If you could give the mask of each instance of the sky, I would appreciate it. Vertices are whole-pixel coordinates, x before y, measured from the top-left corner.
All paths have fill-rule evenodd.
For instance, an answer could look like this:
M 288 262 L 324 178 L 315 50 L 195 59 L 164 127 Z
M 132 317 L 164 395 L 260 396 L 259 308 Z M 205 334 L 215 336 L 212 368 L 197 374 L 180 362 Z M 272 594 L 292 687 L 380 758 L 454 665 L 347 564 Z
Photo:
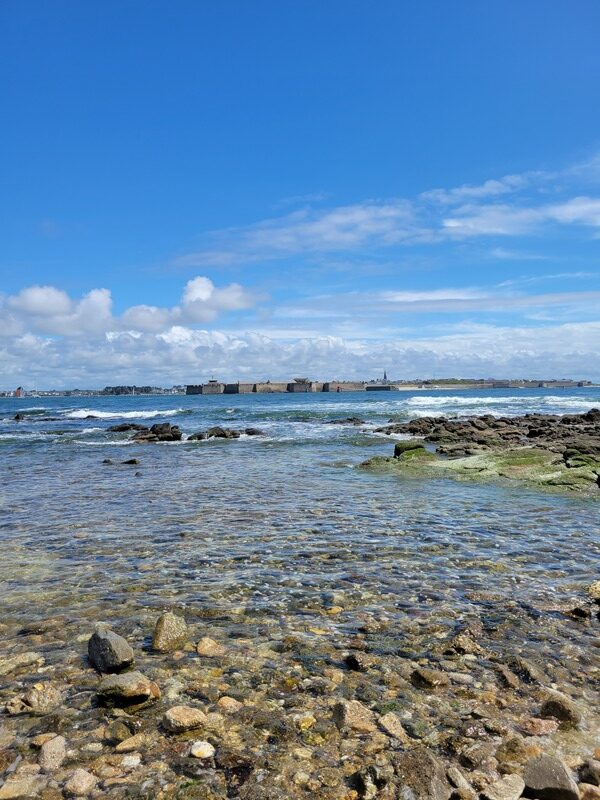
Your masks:
M 469 377 L 567 377 L 600 381 L 600 8 L 598 0 L 422 0 L 418 3 L 363 0 L 219 0 L 106 0 L 102 2 L 7 0 L 0 4 L 0 296 L 0 389 L 92 387 L 125 383 L 169 385 L 207 380 L 289 379 L 300 373 L 316 379 L 392 378 Z

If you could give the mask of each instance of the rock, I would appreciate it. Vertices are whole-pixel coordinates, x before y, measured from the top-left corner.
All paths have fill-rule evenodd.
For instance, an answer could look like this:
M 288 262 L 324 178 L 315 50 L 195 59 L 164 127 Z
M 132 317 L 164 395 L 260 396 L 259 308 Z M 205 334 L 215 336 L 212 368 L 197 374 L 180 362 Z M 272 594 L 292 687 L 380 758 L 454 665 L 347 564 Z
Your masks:
M 374 713 L 360 702 L 356 700 L 343 700 L 336 703 L 333 708 L 333 718 L 334 722 L 339 729 L 349 728 L 360 733 L 369 733 L 377 730 Z
M 525 782 L 519 775 L 511 774 L 497 781 L 490 786 L 486 788 L 482 795 L 482 800 L 519 800 L 525 787 Z
M 179 649 L 185 645 L 187 638 L 187 626 L 183 616 L 170 612 L 165 612 L 158 618 L 155 628 L 153 636 L 152 646 L 155 651 L 166 653 Z
M 391 775 L 387 775 L 382 767 L 372 763 L 371 765 L 364 767 L 351 776 L 351 782 L 356 787 L 359 797 L 363 800 L 373 800 L 379 793 L 381 789 L 385 787 L 388 782 Z
M 600 602 L 600 580 L 597 580 L 588 586 L 586 590 L 590 598 L 596 602 Z
M 225 655 L 227 651 L 225 646 L 210 637 L 203 637 L 198 643 L 196 649 L 198 655 L 206 657 L 221 657 Z
M 377 663 L 377 659 L 373 656 L 359 651 L 351 653 L 345 657 L 344 661 L 348 669 L 352 671 L 367 672 Z
M 384 715 L 380 716 L 378 720 L 380 727 L 390 736 L 404 743 L 409 742 L 409 738 L 403 727 L 398 715 L 393 712 L 389 712 Z
M 127 753 L 134 752 L 140 749 L 143 749 L 147 743 L 147 736 L 143 733 L 138 733 L 123 740 L 118 743 L 115 748 L 115 752 L 120 753 Z
M 413 750 L 405 751 L 395 758 L 394 764 L 399 786 L 398 797 L 413 800 L 449 800 L 452 792 L 442 763 L 432 752 L 425 747 L 419 747 Z
M 158 423 L 153 425 L 148 429 L 143 429 L 134 434 L 132 440 L 142 442 L 175 441 L 180 441 L 182 438 L 182 433 L 179 427 L 168 423 Z
M 527 791 L 530 796 L 543 800 L 579 800 L 578 788 L 569 771 L 561 760 L 545 754 L 529 760 L 525 766 L 523 777 Z
M 394 457 L 399 458 L 406 452 L 417 449 L 424 449 L 423 443 L 421 441 L 411 440 L 406 441 L 400 441 L 395 443 L 394 450 Z
M 39 775 L 14 774 L 7 777 L 5 782 L 0 789 L 0 800 L 24 800 L 37 797 L 46 784 L 46 779 Z
M 496 664 L 495 670 L 498 676 L 501 685 L 507 688 L 517 689 L 520 685 L 519 679 L 516 674 L 503 664 Z
M 266 433 L 262 430 L 257 428 L 251 427 L 244 429 L 244 433 L 248 436 L 264 436 L 265 434 Z
M 134 660 L 134 651 L 125 639 L 111 630 L 107 626 L 99 625 L 88 641 L 88 657 L 90 662 L 99 672 L 106 673 L 120 672 L 133 664 Z
M 45 659 L 41 654 L 34 652 L 25 652 L 0 660 L 0 676 L 7 675 L 25 667 L 36 667 L 41 666 L 45 663 Z
M 594 759 L 590 759 L 582 764 L 579 769 L 579 780 L 584 783 L 600 786 L 600 761 Z
M 540 716 L 545 719 L 549 718 L 553 718 L 558 720 L 566 725 L 577 726 L 581 721 L 581 713 L 573 701 L 565 695 L 557 691 L 548 690 L 540 710 Z
M 519 726 L 520 731 L 527 736 L 545 736 L 553 734 L 558 730 L 559 726 L 558 722 L 556 720 L 552 719 L 530 718 L 530 719 L 523 721 Z
M 58 769 L 62 764 L 66 757 L 66 739 L 62 736 L 58 735 L 42 744 L 39 757 L 39 763 L 43 770 L 48 772 Z
M 21 696 L 13 698 L 6 703 L 6 712 L 11 715 L 28 714 L 44 715 L 49 713 L 61 705 L 63 698 L 62 693 L 49 683 L 39 683 L 33 685 L 30 689 Z
M 136 458 L 131 458 L 120 462 L 124 465 L 139 465 L 140 461 Z
M 205 759 L 212 758 L 215 754 L 216 751 L 213 745 L 206 741 L 197 741 L 192 744 L 190 755 L 199 759 Z
M 164 727 L 171 732 L 176 733 L 180 733 L 204 726 L 207 722 L 206 714 L 200 709 L 188 706 L 181 705 L 179 706 L 174 706 L 165 713 L 163 720 Z
M 105 701 L 117 705 L 136 705 L 157 700 L 160 696 L 160 689 L 155 683 L 138 671 L 104 677 L 101 681 L 98 690 L 99 697 Z
M 93 791 L 97 783 L 97 778 L 93 774 L 82 768 L 78 768 L 73 772 L 71 776 L 65 784 L 64 789 L 66 795 L 76 797 L 86 797 Z
M 118 432 L 141 431 L 146 431 L 148 430 L 147 426 L 135 423 L 122 423 L 117 425 L 109 426 L 107 429 L 108 432 Z
M 449 685 L 449 678 L 447 674 L 438 670 L 422 667 L 417 667 L 411 674 L 411 680 L 414 685 L 419 688 L 428 689 Z
M 580 783 L 579 786 L 580 800 L 597 800 L 600 796 L 600 788 L 596 785 L 584 783 Z
M 222 711 L 227 714 L 233 714 L 243 708 L 243 703 L 242 703 L 231 697 L 227 696 L 222 696 L 217 702 L 217 704 Z
M 473 788 L 464 776 L 460 769 L 454 766 L 448 768 L 446 772 L 447 777 L 451 785 L 452 786 L 459 790 L 461 798 L 469 798 L 472 800 L 477 800 L 477 796 Z

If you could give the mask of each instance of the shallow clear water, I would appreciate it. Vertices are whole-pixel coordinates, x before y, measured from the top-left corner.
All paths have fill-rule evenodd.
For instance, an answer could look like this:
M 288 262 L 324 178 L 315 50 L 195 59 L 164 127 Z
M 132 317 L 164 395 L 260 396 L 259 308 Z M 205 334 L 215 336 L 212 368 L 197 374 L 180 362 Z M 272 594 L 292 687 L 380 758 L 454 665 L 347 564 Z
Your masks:
M 520 414 L 529 411 L 575 413 L 600 405 L 600 389 L 579 389 L 557 394 L 556 390 L 416 393 L 271 396 L 56 398 L 0 400 L 0 523 L 2 603 L 5 615 L 14 621 L 61 612 L 80 619 L 112 616 L 126 620 L 135 608 L 179 604 L 198 614 L 290 615 L 302 629 L 329 590 L 343 593 L 346 607 L 383 612 L 404 621 L 435 609 L 440 624 L 454 625 L 458 619 L 494 606 L 494 596 L 523 604 L 549 604 L 570 596 L 597 576 L 600 559 L 597 503 L 502 485 L 472 485 L 443 480 L 425 482 L 371 474 L 355 468 L 367 456 L 391 451 L 391 441 L 371 431 L 389 419 L 408 419 L 418 414 Z M 179 424 L 187 434 L 217 424 L 233 427 L 258 426 L 268 434 L 264 438 L 141 445 L 129 441 L 130 434 L 107 433 L 106 427 L 127 420 L 150 424 L 161 420 Z M 353 414 L 371 425 L 365 429 L 327 423 Z M 332 630 L 351 622 L 342 616 L 326 620 Z M 140 466 L 124 466 L 121 460 L 138 457 Z M 18 411 L 27 417 L 22 423 L 12 419 Z

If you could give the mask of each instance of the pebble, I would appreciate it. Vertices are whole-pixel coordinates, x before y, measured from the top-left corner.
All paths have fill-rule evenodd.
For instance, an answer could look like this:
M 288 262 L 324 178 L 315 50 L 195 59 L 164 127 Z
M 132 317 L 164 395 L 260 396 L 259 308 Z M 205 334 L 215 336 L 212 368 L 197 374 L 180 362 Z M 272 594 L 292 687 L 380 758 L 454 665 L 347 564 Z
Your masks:
M 244 704 L 231 697 L 227 696 L 222 696 L 217 702 L 217 704 L 223 712 L 229 714 L 234 714 L 242 708 Z
M 194 729 L 206 725 L 207 719 L 206 714 L 200 709 L 188 706 L 181 705 L 173 707 L 166 712 L 163 719 L 163 725 L 170 731 L 174 733 L 179 733 Z
M 482 800 L 517 800 L 521 797 L 522 793 L 525 788 L 525 781 L 519 775 L 511 774 L 495 782 L 484 791 L 482 796 Z
M 58 769 L 62 764 L 66 757 L 66 741 L 63 736 L 57 735 L 42 744 L 39 757 L 39 763 L 42 769 L 48 772 Z
M 333 708 L 333 719 L 337 727 L 341 730 L 345 728 L 349 728 L 357 732 L 366 733 L 374 732 L 377 728 L 374 715 L 370 710 L 359 701 L 353 700 L 347 701 L 343 700 L 336 703 Z
M 194 758 L 203 759 L 212 758 L 216 752 L 215 747 L 207 741 L 195 741 L 192 745 L 190 753 Z
M 551 735 L 557 731 L 559 727 L 559 725 L 557 721 L 553 719 L 547 719 L 537 718 L 533 717 L 520 723 L 519 730 L 524 734 L 528 736 L 546 736 Z
M 67 796 L 82 797 L 88 796 L 93 790 L 97 783 L 97 777 L 85 769 L 79 768 L 73 772 L 71 776 L 65 784 L 64 789 Z
M 159 618 L 156 623 L 153 636 L 152 646 L 155 651 L 164 653 L 168 652 L 172 652 L 184 646 L 187 640 L 188 631 L 185 619 L 180 615 L 170 612 L 165 612 Z
M 120 753 L 126 753 L 133 752 L 144 747 L 147 743 L 147 738 L 145 733 L 139 733 L 120 742 L 115 746 L 115 752 Z
M 198 643 L 195 651 L 201 656 L 214 658 L 215 657 L 221 657 L 225 655 L 227 651 L 226 647 L 210 637 L 202 637 Z

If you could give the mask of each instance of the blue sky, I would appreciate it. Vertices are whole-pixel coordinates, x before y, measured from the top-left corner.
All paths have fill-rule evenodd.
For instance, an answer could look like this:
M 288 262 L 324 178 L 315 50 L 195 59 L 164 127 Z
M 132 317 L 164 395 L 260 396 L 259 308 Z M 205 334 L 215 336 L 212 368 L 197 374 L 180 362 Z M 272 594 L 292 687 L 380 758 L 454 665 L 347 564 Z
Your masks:
M 596 1 L 466 2 L 219 2 L 31 2 L 0 5 L 2 131 L 0 213 L 0 385 L 61 386 L 127 381 L 170 383 L 202 380 L 208 376 L 288 378 L 299 371 L 318 377 L 369 377 L 384 370 L 397 377 L 463 375 L 600 377 L 600 47 L 600 7 Z

